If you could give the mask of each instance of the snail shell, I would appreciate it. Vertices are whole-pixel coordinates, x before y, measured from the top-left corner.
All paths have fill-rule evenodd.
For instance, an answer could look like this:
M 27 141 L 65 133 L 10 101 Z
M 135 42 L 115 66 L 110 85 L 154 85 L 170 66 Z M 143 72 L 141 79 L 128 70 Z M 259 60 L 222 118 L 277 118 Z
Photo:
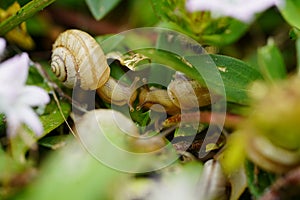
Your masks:
M 186 110 L 198 107 L 206 106 L 211 104 L 210 94 L 208 89 L 207 88 L 202 86 L 195 80 L 190 80 L 182 78 L 175 78 L 168 86 L 167 91 L 170 98 L 174 104 L 184 110 Z
M 61 82 L 62 81 L 68 88 L 73 88 L 78 81 L 81 88 L 85 90 L 94 90 L 104 85 L 109 78 L 110 74 L 110 69 L 107 63 L 104 53 L 99 45 L 94 38 L 85 32 L 78 30 L 72 29 L 66 31 L 59 35 L 55 42 L 53 46 L 52 54 L 51 69 L 55 74 Z
M 250 136 L 247 141 L 247 155 L 251 160 L 262 168 L 269 171 L 277 173 L 284 173 L 300 165 L 300 150 L 291 150 L 278 146 L 274 144 L 269 140 L 265 137 L 257 134 L 252 136 Z
M 167 91 L 163 89 L 160 89 L 152 87 L 150 88 L 141 88 L 141 90 L 139 96 L 139 103 L 137 107 L 138 110 L 144 107 L 145 108 L 151 109 L 158 112 L 166 112 L 171 115 L 180 113 L 180 108 L 178 107 L 173 103 L 168 95 Z M 161 110 L 161 107 L 156 107 L 152 105 L 159 104 L 165 108 Z

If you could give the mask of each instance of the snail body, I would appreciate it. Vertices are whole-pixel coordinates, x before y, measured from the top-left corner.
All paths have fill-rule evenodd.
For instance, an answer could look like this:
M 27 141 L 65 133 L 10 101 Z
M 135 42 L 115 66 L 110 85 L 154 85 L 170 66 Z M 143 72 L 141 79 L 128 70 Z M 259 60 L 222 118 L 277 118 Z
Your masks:
M 144 107 L 149 108 L 155 104 L 159 104 L 163 106 L 165 110 L 156 110 L 153 106 L 153 110 L 158 111 L 166 111 L 167 113 L 172 115 L 180 113 L 180 110 L 191 110 L 191 109 L 209 105 L 211 104 L 210 92 L 207 88 L 200 85 L 196 80 L 192 80 L 188 79 L 185 75 L 179 72 L 176 72 L 175 79 L 171 81 L 166 89 L 160 89 L 152 87 L 150 88 L 142 88 L 142 89 L 139 95 L 139 103 L 138 108 Z
M 180 112 L 180 108 L 175 105 L 171 100 L 166 90 L 164 89 L 160 89 L 152 87 L 150 88 L 141 88 L 141 90 L 139 96 L 139 104 L 137 108 L 137 109 L 141 109 L 142 107 L 150 109 L 148 108 L 150 108 L 158 112 L 167 112 L 167 113 L 172 115 Z M 162 106 L 163 106 L 164 109 L 160 109 L 162 108 L 154 106 L 151 105 L 156 105 L 154 104 L 158 104 Z
M 113 78 L 112 77 L 108 79 L 108 80 L 103 86 L 98 88 L 97 90 L 97 94 L 99 95 L 101 99 L 109 103 L 113 103 L 113 104 L 121 106 L 126 104 L 126 102 L 129 106 L 131 111 L 132 109 L 133 111 L 133 106 L 132 106 L 134 102 L 137 97 L 137 93 L 133 86 L 136 85 L 134 81 L 131 86 L 126 85 L 117 81 Z

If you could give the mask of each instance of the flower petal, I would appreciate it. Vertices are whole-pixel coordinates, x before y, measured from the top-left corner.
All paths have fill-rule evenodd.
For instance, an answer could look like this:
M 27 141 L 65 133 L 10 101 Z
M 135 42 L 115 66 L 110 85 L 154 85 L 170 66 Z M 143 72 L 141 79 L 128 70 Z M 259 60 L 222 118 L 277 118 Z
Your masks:
M 19 128 L 21 123 L 19 119 L 18 114 L 13 112 L 9 112 L 11 113 L 6 113 L 7 125 L 7 135 L 10 137 L 14 137 L 17 133 L 18 128 Z
M 225 16 L 229 16 L 240 20 L 246 22 L 250 22 L 254 17 L 256 13 L 262 12 L 272 6 L 277 5 L 281 5 L 285 2 L 282 0 L 265 0 L 255 1 L 233 0 L 209 0 L 211 1 L 205 0 L 189 0 L 186 2 L 186 6 L 187 10 L 192 11 L 211 11 L 212 15 L 212 16 L 216 17 Z
M 25 124 L 38 136 L 42 135 L 43 131 L 43 127 L 41 123 L 37 114 L 29 107 L 23 106 L 19 104 L 15 108 L 10 110 L 6 114 L 8 128 L 7 126 L 7 133 L 9 137 L 14 137 L 17 133 L 18 129 L 23 122 Z
M 9 85 L 13 90 L 16 87 L 22 86 L 25 82 L 27 78 L 29 65 L 29 58 L 27 53 L 23 53 L 19 55 L 17 55 L 5 61 L 0 64 L 0 85 Z
M 17 110 L 19 110 L 19 117 L 20 121 L 25 123 L 32 131 L 34 131 L 37 136 L 38 136 L 42 135 L 43 131 L 43 127 L 38 117 L 38 116 L 31 108 L 27 107 L 21 107 L 23 108 Z
M 27 105 L 32 106 L 36 106 L 43 105 L 49 103 L 50 99 L 50 98 L 46 91 L 39 87 L 35 86 L 25 86 L 20 95 L 19 100 L 21 103 Z
M 3 54 L 5 50 L 6 45 L 6 41 L 2 38 L 0 38 L 0 59 Z

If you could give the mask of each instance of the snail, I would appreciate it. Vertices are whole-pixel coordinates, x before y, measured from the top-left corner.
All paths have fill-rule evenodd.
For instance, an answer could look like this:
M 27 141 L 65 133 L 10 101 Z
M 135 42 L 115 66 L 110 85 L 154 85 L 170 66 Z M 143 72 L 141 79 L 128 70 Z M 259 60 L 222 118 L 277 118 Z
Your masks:
M 107 62 L 107 57 L 95 39 L 87 33 L 76 29 L 71 29 L 60 34 L 53 45 L 51 61 L 51 69 L 58 78 L 66 87 L 73 88 L 77 83 L 83 90 L 97 90 L 98 94 L 104 101 L 118 105 L 123 105 L 128 104 L 132 112 L 133 110 L 133 103 L 137 97 L 137 92 L 135 88 L 136 80 L 134 80 L 131 86 L 121 83 L 110 77 L 110 68 Z M 167 113 L 172 114 L 179 113 L 180 109 L 188 110 L 197 107 L 205 106 L 210 104 L 210 94 L 207 88 L 202 86 L 195 80 L 189 80 L 184 74 L 177 72 L 173 81 L 168 85 L 167 90 L 150 88 L 150 89 L 142 88 L 139 97 L 139 103 L 137 109 L 144 107 L 149 108 L 154 104 L 158 104 L 162 105 Z M 145 60 L 151 61 L 147 57 L 140 55 L 138 57 L 126 58 L 123 62 L 136 63 Z M 130 66 L 135 64 L 130 64 Z
M 62 81 L 66 87 L 73 88 L 78 83 L 83 90 L 97 90 L 97 92 L 100 96 L 105 97 L 104 100 L 110 103 L 115 103 L 118 105 L 123 105 L 127 103 L 133 102 L 136 97 L 136 91 L 133 91 L 131 87 L 124 84 L 120 84 L 110 76 L 110 69 L 108 65 L 106 56 L 100 46 L 92 36 L 85 32 L 75 29 L 71 29 L 60 34 L 53 45 L 51 61 L 51 69 L 60 81 Z M 113 93 L 116 95 L 111 96 L 115 88 L 121 91 L 121 93 Z
M 221 165 L 218 161 L 211 159 L 204 163 L 202 172 L 197 187 L 197 192 L 199 199 L 204 199 L 211 200 L 215 199 L 222 200 L 229 199 L 229 195 L 228 188 L 229 183 L 227 178 L 225 174 L 222 169 Z
M 154 87 L 148 88 L 146 87 L 142 87 L 139 94 L 139 103 L 137 107 L 137 110 L 141 109 L 142 107 L 150 109 L 150 108 L 155 111 L 160 112 L 167 112 L 167 113 L 172 115 L 180 112 L 180 108 L 178 107 L 173 103 L 168 95 L 167 91 L 163 89 L 159 89 Z M 164 108 L 159 107 L 155 106 L 152 105 L 159 104 Z
M 247 141 L 247 154 L 250 159 L 255 163 L 259 165 L 263 169 L 277 173 L 284 173 L 300 165 L 300 150 L 292 150 L 284 148 L 274 144 L 269 140 L 265 137 L 258 134 L 255 135 L 250 135 Z
M 209 90 L 205 87 L 201 86 L 196 80 L 192 80 L 188 79 L 185 75 L 179 72 L 176 72 L 175 77 L 168 86 L 167 91 L 170 98 L 174 104 L 184 110 L 188 110 L 197 107 L 207 106 L 207 105 L 211 104 L 210 94 Z
M 94 90 L 104 85 L 109 77 L 110 73 L 110 69 L 106 61 L 106 58 L 101 48 L 95 40 L 88 34 L 82 31 L 78 30 L 71 29 L 66 31 L 59 35 L 54 44 L 53 43 L 53 48 L 51 60 L 51 69 L 61 82 L 62 81 L 68 88 L 73 88 L 77 79 L 80 83 L 80 88 L 87 90 Z
M 126 102 L 129 106 L 131 111 L 134 109 L 132 105 L 137 97 L 137 93 L 134 87 L 136 83 L 139 79 L 137 77 L 129 87 L 121 82 L 117 82 L 114 78 L 109 78 L 107 82 L 101 87 L 97 89 L 97 93 L 100 97 L 102 99 L 107 102 L 110 102 L 116 105 L 124 105 Z
M 201 86 L 196 80 L 192 80 L 188 79 L 185 75 L 180 72 L 176 72 L 175 79 L 171 81 L 167 87 L 167 90 L 163 89 L 153 88 L 155 87 L 147 88 L 142 88 L 139 97 L 139 104 L 137 108 L 139 109 L 143 107 L 148 108 L 155 104 L 159 104 L 162 105 L 167 113 L 172 115 L 180 113 L 180 110 L 190 110 L 194 108 L 210 105 L 211 103 L 210 94 L 209 90 L 205 87 Z M 160 110 L 152 109 L 159 112 Z

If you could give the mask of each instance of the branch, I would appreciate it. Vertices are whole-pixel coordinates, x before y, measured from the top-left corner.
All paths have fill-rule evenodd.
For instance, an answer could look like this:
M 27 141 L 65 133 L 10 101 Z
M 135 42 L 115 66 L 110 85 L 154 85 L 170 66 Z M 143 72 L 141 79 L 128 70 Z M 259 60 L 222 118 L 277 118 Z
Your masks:
M 23 6 L 20 10 L 13 15 L 11 16 L 1 23 L 0 24 L 0 36 L 2 36 L 32 16 L 37 12 L 41 10 L 55 1 L 56 0 L 32 0 L 32 1 Z

